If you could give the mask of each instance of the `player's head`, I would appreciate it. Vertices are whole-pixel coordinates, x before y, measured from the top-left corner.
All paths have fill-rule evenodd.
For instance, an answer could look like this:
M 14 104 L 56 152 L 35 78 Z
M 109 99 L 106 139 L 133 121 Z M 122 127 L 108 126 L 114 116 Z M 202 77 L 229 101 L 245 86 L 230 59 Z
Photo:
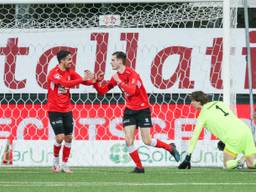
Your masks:
M 200 91 L 194 91 L 196 92 L 192 92 L 191 96 L 190 94 L 191 103 L 195 108 L 196 109 L 200 109 L 202 106 L 208 102 L 208 98 L 207 96 L 204 92 Z
M 72 61 L 71 52 L 64 50 L 62 50 L 57 53 L 57 57 L 59 64 L 60 64 L 64 67 L 62 68 L 69 69 L 72 65 Z
M 116 53 L 115 51 L 112 55 L 111 61 L 111 65 L 113 70 L 117 70 L 121 67 L 125 66 L 126 64 L 126 54 L 124 52 L 118 51 Z

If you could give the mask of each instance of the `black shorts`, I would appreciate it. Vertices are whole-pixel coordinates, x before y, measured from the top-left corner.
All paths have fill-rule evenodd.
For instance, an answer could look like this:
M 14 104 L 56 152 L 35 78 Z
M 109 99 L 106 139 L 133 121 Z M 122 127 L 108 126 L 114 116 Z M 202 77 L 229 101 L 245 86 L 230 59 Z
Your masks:
M 151 112 L 149 108 L 144 109 L 140 110 L 133 110 L 126 108 L 125 107 L 123 118 L 123 123 L 124 127 L 127 126 L 132 125 L 136 125 L 137 129 L 138 127 L 143 128 L 150 128 L 152 127 Z
M 55 134 L 56 135 L 61 134 L 68 135 L 72 135 L 73 131 L 73 117 L 72 112 L 48 112 L 49 120 Z

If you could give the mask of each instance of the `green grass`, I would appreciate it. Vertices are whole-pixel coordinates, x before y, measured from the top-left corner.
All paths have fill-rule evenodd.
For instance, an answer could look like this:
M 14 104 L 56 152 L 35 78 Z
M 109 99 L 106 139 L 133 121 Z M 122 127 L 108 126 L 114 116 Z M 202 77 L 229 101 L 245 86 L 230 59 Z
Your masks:
M 252 170 L 233 170 L 229 171 L 218 168 L 193 168 L 190 170 L 179 170 L 175 168 L 170 168 L 166 167 L 162 168 L 146 168 L 146 174 L 133 174 L 129 172 L 133 169 L 131 168 L 73 168 L 74 174 L 66 174 L 62 173 L 56 174 L 51 173 L 50 168 L 24 168 L 2 167 L 0 170 L 0 191 L 3 192 L 57 192 L 86 192 L 84 191 L 93 192 L 97 191 L 102 192 L 124 192 L 128 191 L 135 192 L 150 192 L 154 191 L 159 192 L 179 192 L 183 191 L 190 192 L 205 192 L 228 191 L 233 192 L 235 191 L 256 192 L 256 171 Z

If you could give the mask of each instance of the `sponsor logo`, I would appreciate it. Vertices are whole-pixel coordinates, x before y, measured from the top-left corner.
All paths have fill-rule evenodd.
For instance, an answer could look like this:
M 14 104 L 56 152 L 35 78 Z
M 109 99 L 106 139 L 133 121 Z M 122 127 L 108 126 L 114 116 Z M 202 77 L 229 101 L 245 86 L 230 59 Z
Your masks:
M 51 165 L 52 163 L 53 153 L 51 150 L 51 148 L 39 149 L 35 147 L 29 147 L 25 150 L 14 150 L 13 153 L 13 160 L 14 164 L 20 164 L 18 165 L 26 164 L 42 166 L 43 165 Z M 69 157 L 69 160 L 71 160 L 73 155 L 72 156 L 72 152 Z
M 52 123 L 53 125 L 58 124 L 62 124 L 64 122 L 61 120 L 56 120 L 58 121 L 53 121 Z
M 130 158 L 128 151 L 128 150 L 125 144 L 114 144 L 110 149 L 110 157 L 111 161 L 115 163 L 116 164 L 125 164 L 129 163 L 131 159 Z
M 68 92 L 69 88 L 66 88 L 60 85 L 58 87 L 58 93 L 61 94 L 66 94 Z
M 125 125 L 125 123 L 129 123 L 131 121 L 129 119 L 125 119 L 123 122 Z
M 171 156 L 169 152 L 165 150 L 157 148 L 153 148 L 149 146 L 140 146 L 138 149 L 140 158 L 143 163 L 152 164 L 162 163 L 165 164 L 176 164 L 176 163 L 175 159 Z M 195 165 L 218 166 L 222 165 L 223 159 L 223 155 L 217 151 L 206 151 L 200 150 L 198 154 L 193 156 L 191 163 Z M 110 149 L 110 160 L 116 164 L 129 164 L 131 160 L 129 156 L 127 148 L 125 144 L 114 144 Z M 187 154 L 186 151 L 182 151 L 181 154 L 181 159 L 183 160 Z
M 41 149 L 43 150 L 38 151 L 34 148 L 31 147 L 26 150 L 23 151 L 19 150 L 14 150 L 13 155 L 13 160 L 14 162 L 25 163 L 29 162 L 32 164 L 42 164 L 52 162 L 53 153 L 51 151 L 45 150 Z

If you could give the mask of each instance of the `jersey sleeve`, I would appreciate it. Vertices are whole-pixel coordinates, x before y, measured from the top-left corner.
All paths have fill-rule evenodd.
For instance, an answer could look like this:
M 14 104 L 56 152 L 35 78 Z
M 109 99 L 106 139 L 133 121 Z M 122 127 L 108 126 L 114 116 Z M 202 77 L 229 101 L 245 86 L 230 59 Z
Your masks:
M 74 79 L 73 80 L 71 76 L 71 80 L 65 80 L 61 78 L 58 74 L 50 74 L 48 79 L 51 81 L 52 81 L 56 84 L 62 85 L 64 87 L 70 88 L 75 86 L 78 85 L 83 82 L 83 80 L 80 75 L 78 75 L 80 76 Z
M 200 134 L 204 126 L 204 117 L 203 113 L 201 113 L 198 118 L 197 121 L 196 126 L 193 132 L 192 138 L 191 138 L 188 150 L 189 155 L 190 154 L 192 154 L 195 148 Z
M 132 73 L 132 75 L 130 76 L 128 84 L 126 84 L 122 81 L 123 82 L 119 83 L 119 86 L 122 90 L 123 91 L 129 94 L 130 95 L 131 95 L 135 94 L 137 82 L 138 80 L 138 75 L 136 73 Z
M 71 80 L 80 79 L 82 79 L 82 77 L 76 72 L 72 70 L 70 72 Z
M 82 79 L 82 78 L 79 74 L 74 71 L 72 71 L 71 74 L 71 79 L 80 79 L 78 78 Z M 81 84 L 85 85 L 89 85 L 87 86 L 92 85 L 94 84 L 93 80 L 85 80 L 87 81 L 82 81 Z
M 96 90 L 98 93 L 98 94 L 103 95 L 105 94 L 110 90 L 117 85 L 116 81 L 112 78 L 111 77 L 110 81 L 109 81 L 105 84 L 102 86 L 97 82 L 93 84 L 93 86 Z
M 88 86 L 93 85 L 96 83 L 92 81 L 94 80 L 87 80 L 85 81 L 84 81 L 80 84 L 87 85 Z

